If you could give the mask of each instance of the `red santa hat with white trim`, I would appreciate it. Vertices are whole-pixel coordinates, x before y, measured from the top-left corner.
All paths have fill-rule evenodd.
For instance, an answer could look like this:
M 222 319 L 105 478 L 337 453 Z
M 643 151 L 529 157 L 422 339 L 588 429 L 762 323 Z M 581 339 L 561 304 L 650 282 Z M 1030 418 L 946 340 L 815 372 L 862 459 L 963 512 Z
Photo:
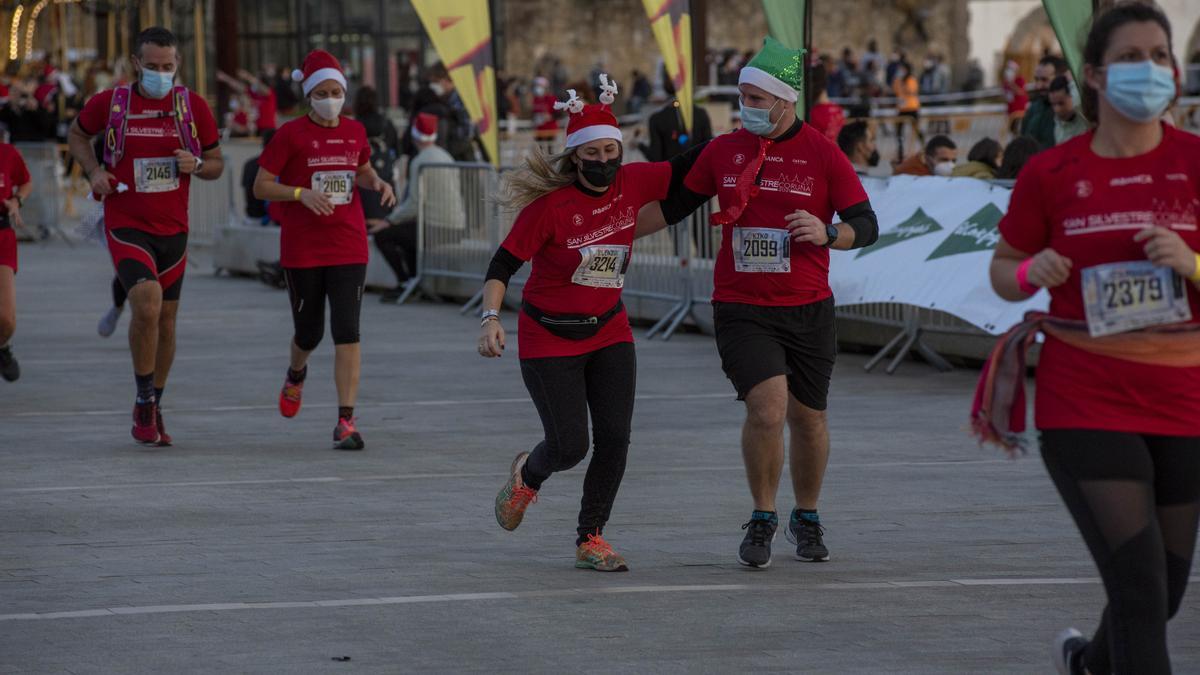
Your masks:
M 600 74 L 601 91 L 599 104 L 585 105 L 573 88 L 568 90 L 569 98 L 566 102 L 555 102 L 555 110 L 567 110 L 569 114 L 566 143 L 566 148 L 574 148 L 595 140 L 603 139 L 624 140 L 616 119 L 610 108 L 618 92 L 616 82 L 610 82 L 606 74 Z
M 304 95 L 308 96 L 311 91 L 322 82 L 329 80 L 337 81 L 345 89 L 347 84 L 342 67 L 338 59 L 328 52 L 318 49 L 310 52 L 305 58 L 301 69 L 295 70 L 291 73 L 294 81 L 301 82 Z
M 412 134 L 415 140 L 421 142 L 431 142 L 436 141 L 438 134 L 438 126 L 439 120 L 438 116 L 430 113 L 419 113 L 416 117 L 412 129 Z

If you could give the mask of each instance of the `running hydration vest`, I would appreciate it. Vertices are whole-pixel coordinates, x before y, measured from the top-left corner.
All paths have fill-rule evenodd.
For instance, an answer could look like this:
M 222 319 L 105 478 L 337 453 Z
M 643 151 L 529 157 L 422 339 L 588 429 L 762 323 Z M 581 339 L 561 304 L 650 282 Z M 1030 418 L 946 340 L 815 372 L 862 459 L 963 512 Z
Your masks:
M 130 106 L 132 98 L 132 85 L 123 85 L 114 90 L 107 127 L 104 134 L 103 161 L 109 168 L 115 168 L 124 155 L 125 142 L 128 120 L 131 116 L 137 119 L 149 119 L 169 116 L 173 118 L 183 148 L 198 158 L 202 153 L 198 133 L 190 103 L 190 91 L 180 84 L 172 88 L 173 108 L 171 112 L 160 111 L 135 114 L 130 113 Z

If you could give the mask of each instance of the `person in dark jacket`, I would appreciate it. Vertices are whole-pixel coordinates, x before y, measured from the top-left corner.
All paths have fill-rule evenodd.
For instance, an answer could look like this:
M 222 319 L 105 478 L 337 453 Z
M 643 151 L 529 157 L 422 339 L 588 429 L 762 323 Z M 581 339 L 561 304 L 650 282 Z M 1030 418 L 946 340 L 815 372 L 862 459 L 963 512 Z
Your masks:
M 639 143 L 639 148 L 649 162 L 669 160 L 691 148 L 706 142 L 713 137 L 711 122 L 705 110 L 693 104 L 693 128 L 690 136 L 686 131 L 675 90 L 669 79 L 664 79 L 664 88 L 671 99 L 659 110 L 650 116 L 648 123 L 649 144 Z
M 1055 146 L 1054 127 L 1055 114 L 1048 100 L 1049 86 L 1056 77 L 1069 73 L 1068 63 L 1059 56 L 1049 55 L 1042 58 L 1035 70 L 1030 103 L 1021 122 L 1020 135 L 1031 137 L 1038 142 L 1042 150 Z
M 395 126 L 380 110 L 376 89 L 369 86 L 362 86 L 358 91 L 354 100 L 354 116 L 365 128 L 371 148 L 370 162 L 379 177 L 390 184 L 394 184 L 395 174 L 394 165 L 400 154 L 400 141 Z M 368 226 L 375 222 L 386 222 L 390 209 L 382 205 L 382 195 L 378 192 L 358 188 Z

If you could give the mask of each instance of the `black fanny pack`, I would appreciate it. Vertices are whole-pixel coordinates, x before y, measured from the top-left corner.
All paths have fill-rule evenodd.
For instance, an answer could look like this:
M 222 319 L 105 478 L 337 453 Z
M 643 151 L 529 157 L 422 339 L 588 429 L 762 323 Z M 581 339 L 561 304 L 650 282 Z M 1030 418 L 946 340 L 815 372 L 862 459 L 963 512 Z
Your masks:
M 12 225 L 8 213 L 2 213 L 0 216 L 0 230 L 9 229 Z
M 584 340 L 595 336 L 610 320 L 624 309 L 623 301 L 619 300 L 613 308 L 598 316 L 571 314 L 549 314 L 539 309 L 528 302 L 522 302 L 522 311 L 555 336 L 572 340 Z

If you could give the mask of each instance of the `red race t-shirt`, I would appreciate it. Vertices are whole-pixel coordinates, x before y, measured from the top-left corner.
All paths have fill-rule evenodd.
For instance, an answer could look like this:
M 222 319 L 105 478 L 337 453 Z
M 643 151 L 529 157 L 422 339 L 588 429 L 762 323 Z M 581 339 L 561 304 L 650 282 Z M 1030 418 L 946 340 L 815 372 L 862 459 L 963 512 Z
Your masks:
M 324 127 L 305 116 L 285 123 L 277 132 L 258 159 L 260 167 L 277 176 L 281 184 L 331 194 L 335 205 L 334 213 L 328 216 L 317 215 L 297 200 L 279 203 L 278 215 L 281 226 L 281 263 L 282 267 L 301 268 L 368 263 L 368 246 L 364 214 L 355 185 L 357 170 L 369 162 L 370 148 L 363 124 L 342 116 L 337 127 Z
M 249 91 L 250 98 L 256 103 L 258 117 L 256 124 L 259 131 L 277 129 L 277 98 L 275 92 L 269 88 L 261 92 L 251 88 Z
M 845 112 L 841 106 L 833 103 L 820 103 L 813 106 L 809 118 L 811 124 L 820 131 L 832 142 L 836 143 L 838 135 L 845 124 Z
M 1153 224 L 1177 231 L 1193 250 L 1200 250 L 1200 137 L 1163 125 L 1164 135 L 1158 148 L 1137 157 L 1118 159 L 1100 157 L 1090 150 L 1094 134 L 1089 132 L 1034 156 L 1019 175 L 1007 213 L 998 226 L 1006 242 L 1031 255 L 1049 247 L 1073 261 L 1069 282 L 1050 290 L 1052 316 L 1081 321 L 1086 318 L 1081 279 L 1085 268 L 1109 263 L 1147 260 L 1142 245 L 1133 239 L 1139 231 Z M 1037 374 L 1036 418 L 1038 429 L 1078 428 L 1177 436 L 1200 436 L 1200 368 L 1177 368 L 1147 365 L 1091 354 L 1047 336 Z M 1194 322 L 1200 322 L 1200 291 L 1185 281 Z
M 798 209 L 806 210 L 827 223 L 832 223 L 834 213 L 869 199 L 853 167 L 840 149 L 810 124 L 804 124 L 792 138 L 769 145 L 761 170 L 757 194 L 751 197 L 737 224 L 723 228 L 722 243 L 715 265 L 713 301 L 768 306 L 799 306 L 818 302 L 833 296 L 828 282 L 829 250 L 813 244 L 796 242 L 773 230 L 786 230 L 785 217 Z M 736 202 L 735 186 L 747 163 L 755 161 L 759 151 L 759 137 L 743 129 L 717 137 L 706 146 L 685 179 L 685 186 L 697 194 L 716 195 L 722 205 Z M 766 253 L 779 251 L 778 262 L 766 263 Z M 734 246 L 735 230 L 739 229 L 738 246 Z M 781 255 L 785 247 L 789 255 Z
M 11 199 L 18 188 L 30 182 L 31 176 L 23 159 L 19 152 L 13 145 L 6 143 L 0 143 L 0 202 Z
M 133 228 L 160 236 L 168 236 L 188 231 L 188 205 L 191 176 L 178 171 L 174 152 L 184 148 L 171 113 L 174 109 L 173 95 L 169 95 L 160 100 L 141 97 L 138 87 L 134 85 L 130 99 L 124 154 L 115 168 L 108 168 L 120 183 L 127 185 L 129 189 L 122 193 L 114 192 L 104 199 L 104 224 L 108 229 Z M 90 98 L 77 118 L 81 129 L 88 135 L 100 135 L 106 132 L 114 91 L 107 90 Z M 216 123 L 206 101 L 194 92 L 189 92 L 190 104 L 202 150 L 211 150 L 219 146 L 219 135 Z M 138 119 L 134 116 L 161 112 L 161 117 Z
M 532 273 L 523 290 L 523 299 L 548 314 L 573 314 L 598 316 L 612 309 L 620 299 L 624 273 L 631 257 L 637 214 L 646 203 L 666 199 L 671 175 L 670 164 L 663 162 L 627 164 L 621 167 L 609 189 L 602 196 L 591 196 L 574 185 L 563 187 L 538 199 L 522 210 L 501 246 L 520 260 L 532 260 Z M 554 335 L 523 312 L 518 320 L 520 359 L 573 356 L 589 353 L 614 344 L 634 341 L 626 312 L 622 310 L 593 336 L 584 340 L 571 340 Z

